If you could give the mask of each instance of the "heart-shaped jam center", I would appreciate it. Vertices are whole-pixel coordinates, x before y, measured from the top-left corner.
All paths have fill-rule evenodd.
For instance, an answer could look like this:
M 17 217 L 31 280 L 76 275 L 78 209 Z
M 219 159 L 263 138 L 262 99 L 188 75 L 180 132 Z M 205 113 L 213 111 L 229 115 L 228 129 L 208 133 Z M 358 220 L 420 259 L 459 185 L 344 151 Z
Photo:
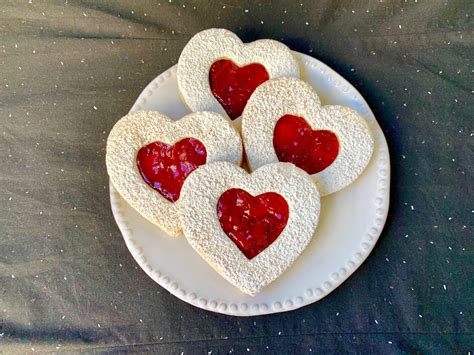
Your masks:
M 209 81 L 211 90 L 214 96 L 219 102 L 232 120 L 236 119 L 241 115 L 246 104 L 251 95 L 258 86 L 269 79 L 269 75 L 263 65 L 255 63 L 240 67 L 230 60 L 222 59 L 213 63 L 210 69 L 209 76 Z
M 284 115 L 278 120 L 274 130 L 273 143 L 275 151 L 279 161 L 292 163 L 304 170 L 309 174 L 314 174 L 320 172 L 332 164 L 338 155 L 339 147 L 339 143 L 336 134 L 327 130 L 313 130 L 304 118 L 292 115 Z
M 219 221 L 223 230 L 227 235 L 237 246 L 248 259 L 252 259 L 274 242 L 284 229 L 288 221 L 289 209 L 287 202 L 282 196 L 274 192 L 270 192 L 255 196 L 253 196 L 244 190 L 236 188 L 224 192 L 219 198 L 217 206 L 217 213 Z
M 171 146 L 158 141 L 149 144 L 143 147 L 138 151 L 137 158 L 138 169 L 144 181 L 151 187 L 157 191 L 165 198 L 171 202 L 175 202 L 179 199 L 181 188 L 187 176 L 194 170 L 201 165 L 205 164 L 207 155 L 205 147 L 200 141 L 194 138 L 185 138 Z

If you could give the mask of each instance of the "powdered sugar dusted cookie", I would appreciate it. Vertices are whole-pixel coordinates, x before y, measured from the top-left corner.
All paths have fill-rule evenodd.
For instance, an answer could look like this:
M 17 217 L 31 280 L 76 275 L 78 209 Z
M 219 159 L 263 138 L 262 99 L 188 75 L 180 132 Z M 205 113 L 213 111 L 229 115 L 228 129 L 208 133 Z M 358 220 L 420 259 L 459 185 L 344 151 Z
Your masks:
M 322 196 L 335 192 L 351 184 L 363 171 L 370 160 L 374 147 L 374 142 L 366 121 L 354 110 L 348 107 L 331 105 L 321 106 L 318 96 L 310 85 L 300 80 L 292 78 L 279 78 L 268 81 L 257 88 L 247 104 L 242 116 L 242 135 L 245 149 L 251 170 L 266 164 L 280 161 L 293 163 L 307 172 L 317 185 Z
M 193 36 L 182 51 L 178 62 L 177 77 L 179 89 L 184 101 L 192 111 L 211 111 L 226 114 L 233 120 L 239 118 L 248 99 L 257 86 L 269 79 L 283 76 L 292 77 L 299 77 L 299 66 L 288 47 L 278 41 L 270 40 L 259 40 L 245 44 L 232 32 L 224 29 L 209 29 L 200 32 Z
M 180 196 L 182 184 L 196 168 L 208 162 L 223 160 L 237 164 L 241 164 L 242 152 L 241 138 L 228 119 L 216 113 L 206 112 L 192 113 L 175 122 L 161 113 L 152 111 L 139 111 L 127 115 L 116 123 L 109 135 L 107 143 L 106 163 L 111 182 L 125 200 L 143 216 L 172 235 L 178 235 L 181 229 L 178 213 L 180 206 Z
M 318 222 L 320 207 L 320 200 L 317 188 L 306 173 L 292 164 L 280 163 L 266 165 L 250 174 L 238 166 L 225 162 L 215 162 L 200 167 L 187 179 L 182 188 L 180 214 L 184 233 L 191 246 L 216 270 L 226 279 L 245 293 L 254 295 L 284 272 L 303 251 L 310 241 Z

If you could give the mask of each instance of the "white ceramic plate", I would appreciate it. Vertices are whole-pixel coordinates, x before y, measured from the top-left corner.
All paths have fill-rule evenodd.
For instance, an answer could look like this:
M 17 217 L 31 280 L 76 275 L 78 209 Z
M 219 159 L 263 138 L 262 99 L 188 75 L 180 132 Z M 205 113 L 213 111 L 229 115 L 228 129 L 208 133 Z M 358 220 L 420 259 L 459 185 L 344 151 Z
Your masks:
M 225 280 L 193 250 L 184 237 L 171 237 L 142 217 L 121 198 L 114 188 L 110 186 L 111 205 L 117 224 L 132 255 L 145 272 L 156 282 L 177 297 L 193 305 L 210 311 L 239 316 L 261 315 L 292 310 L 316 302 L 330 293 L 350 276 L 368 256 L 380 235 L 386 219 L 389 205 L 390 161 L 386 141 L 382 131 L 368 105 L 354 87 L 325 64 L 309 56 L 295 52 L 303 69 L 303 78 L 315 87 L 323 104 L 342 104 L 356 109 L 369 123 L 376 141 L 374 154 L 363 175 L 347 188 L 322 199 L 320 221 L 312 241 L 297 261 L 275 281 L 254 297 L 243 294 Z M 176 78 L 176 65 L 158 76 L 142 92 L 131 110 L 159 110 L 176 120 L 188 112 L 179 97 Z

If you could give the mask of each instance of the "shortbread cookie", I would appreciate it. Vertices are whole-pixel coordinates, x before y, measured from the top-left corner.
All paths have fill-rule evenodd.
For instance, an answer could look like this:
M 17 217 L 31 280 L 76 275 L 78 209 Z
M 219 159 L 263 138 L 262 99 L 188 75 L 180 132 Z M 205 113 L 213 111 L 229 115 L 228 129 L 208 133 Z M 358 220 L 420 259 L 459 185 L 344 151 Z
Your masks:
M 310 241 L 317 225 L 320 211 L 320 198 L 316 186 L 305 172 L 292 164 L 280 163 L 266 165 L 250 174 L 238 166 L 225 162 L 214 162 L 200 167 L 187 179 L 182 188 L 180 215 L 184 234 L 191 245 L 215 270 L 244 293 L 254 295 L 284 272 L 303 251 Z
M 317 185 L 322 196 L 335 192 L 351 184 L 363 171 L 369 162 L 374 148 L 374 142 L 368 124 L 356 111 L 348 107 L 333 105 L 321 106 L 318 95 L 310 85 L 300 80 L 292 78 L 278 78 L 266 82 L 257 88 L 247 104 L 242 116 L 242 135 L 245 149 L 251 170 L 256 169 L 266 164 L 280 161 L 293 163 L 307 172 Z
M 199 166 L 209 162 L 222 160 L 240 164 L 242 157 L 242 146 L 240 137 L 228 119 L 216 113 L 200 112 L 190 114 L 177 121 L 173 121 L 161 113 L 152 111 L 139 111 L 127 115 L 116 123 L 108 137 L 106 158 L 107 170 L 113 185 L 124 199 L 143 216 L 172 235 L 178 235 L 181 229 L 177 212 L 179 208 L 181 187 L 188 175 Z
M 248 99 L 257 86 L 269 79 L 283 76 L 292 77 L 299 77 L 299 66 L 288 47 L 278 41 L 270 40 L 258 40 L 245 45 L 233 32 L 223 29 L 209 29 L 200 32 L 193 36 L 182 51 L 178 63 L 177 79 L 180 92 L 184 101 L 192 111 L 211 111 L 226 114 L 233 120 L 241 116 L 242 111 Z M 237 126 L 240 121 L 236 121 Z

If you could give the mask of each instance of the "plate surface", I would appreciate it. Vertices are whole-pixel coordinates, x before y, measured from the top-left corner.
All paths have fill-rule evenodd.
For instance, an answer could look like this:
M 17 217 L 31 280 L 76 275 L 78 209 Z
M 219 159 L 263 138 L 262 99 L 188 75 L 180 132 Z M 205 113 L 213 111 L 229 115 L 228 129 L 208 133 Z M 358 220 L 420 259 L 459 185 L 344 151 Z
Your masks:
M 322 199 L 320 221 L 312 240 L 305 251 L 287 271 L 255 297 L 245 295 L 225 280 L 194 251 L 184 237 L 171 237 L 142 217 L 126 203 L 111 185 L 110 192 L 112 210 L 127 246 L 137 262 L 152 279 L 177 297 L 193 305 L 210 311 L 239 316 L 257 315 L 288 311 L 316 302 L 330 293 L 349 277 L 362 263 L 370 253 L 380 235 L 386 220 L 389 203 L 390 171 L 390 160 L 386 141 L 382 131 L 368 105 L 355 88 L 328 66 L 309 56 L 294 52 L 302 65 L 302 78 L 315 87 L 323 104 L 339 104 L 349 106 L 358 111 L 369 123 L 375 139 L 375 150 L 369 165 L 361 176 L 351 186 Z M 175 120 L 186 114 L 188 110 L 180 100 L 177 86 L 175 65 L 154 79 L 142 92 L 131 110 L 159 110 Z

